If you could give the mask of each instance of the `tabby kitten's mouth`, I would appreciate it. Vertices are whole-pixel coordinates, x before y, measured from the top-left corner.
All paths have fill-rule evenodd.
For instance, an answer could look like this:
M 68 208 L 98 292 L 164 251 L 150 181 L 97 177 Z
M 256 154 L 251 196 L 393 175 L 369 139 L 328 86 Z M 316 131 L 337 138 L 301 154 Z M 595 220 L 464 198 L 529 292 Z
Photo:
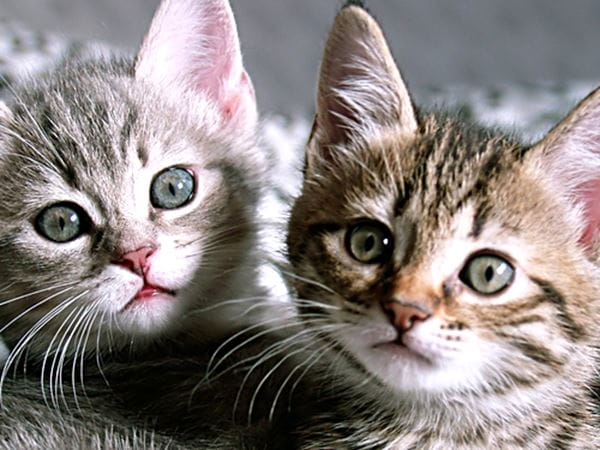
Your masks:
M 403 340 L 403 336 L 399 336 L 395 340 L 379 343 L 373 346 L 374 349 L 384 352 L 386 357 L 392 357 L 395 359 L 401 358 L 415 361 L 429 365 L 433 365 L 433 361 L 413 347 L 406 344 Z

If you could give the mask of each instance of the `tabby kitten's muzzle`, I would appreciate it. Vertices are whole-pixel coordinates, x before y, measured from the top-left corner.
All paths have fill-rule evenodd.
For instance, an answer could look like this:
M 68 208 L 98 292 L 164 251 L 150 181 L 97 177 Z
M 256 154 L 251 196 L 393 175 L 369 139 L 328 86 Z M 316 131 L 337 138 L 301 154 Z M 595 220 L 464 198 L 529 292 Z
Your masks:
M 382 305 L 383 309 L 393 325 L 400 335 L 410 330 L 418 322 L 426 321 L 431 315 L 431 311 L 425 306 L 412 303 L 403 303 L 395 301 L 390 302 L 383 302 Z

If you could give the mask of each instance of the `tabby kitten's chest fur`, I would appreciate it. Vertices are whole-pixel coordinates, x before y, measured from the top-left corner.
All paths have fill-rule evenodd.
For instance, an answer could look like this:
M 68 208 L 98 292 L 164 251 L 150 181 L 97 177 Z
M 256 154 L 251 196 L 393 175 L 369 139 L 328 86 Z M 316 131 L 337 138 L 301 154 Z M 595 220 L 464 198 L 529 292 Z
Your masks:
M 600 269 L 595 261 L 598 216 L 595 207 L 598 171 L 600 94 L 594 92 L 542 141 L 528 148 L 509 136 L 462 121 L 457 115 L 417 113 L 376 22 L 361 8 L 351 5 L 339 13 L 329 38 L 321 68 L 315 125 L 308 147 L 303 190 L 292 211 L 288 242 L 290 258 L 298 276 L 294 282 L 302 300 L 298 304 L 300 317 L 327 351 L 321 372 L 323 391 L 317 414 L 298 428 L 302 448 L 592 448 L 600 445 L 590 392 L 598 363 Z

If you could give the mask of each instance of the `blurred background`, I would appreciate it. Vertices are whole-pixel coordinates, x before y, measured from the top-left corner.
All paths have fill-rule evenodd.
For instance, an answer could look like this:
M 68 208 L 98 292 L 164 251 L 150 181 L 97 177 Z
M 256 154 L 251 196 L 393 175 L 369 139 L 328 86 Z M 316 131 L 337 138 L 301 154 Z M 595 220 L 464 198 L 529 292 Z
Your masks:
M 452 85 L 484 86 L 499 83 L 536 83 L 544 81 L 600 80 L 600 0 L 549 1 L 545 0 L 372 0 L 366 3 L 383 26 L 395 56 L 411 87 L 421 89 Z M 262 111 L 281 113 L 288 116 L 306 113 L 312 109 L 314 87 L 318 64 L 327 31 L 337 10 L 344 1 L 338 0 L 231 0 L 238 24 L 247 67 L 254 81 Z M 0 0 L 0 17 L 19 22 L 30 29 L 55 32 L 68 37 L 101 40 L 133 51 L 139 45 L 159 0 Z

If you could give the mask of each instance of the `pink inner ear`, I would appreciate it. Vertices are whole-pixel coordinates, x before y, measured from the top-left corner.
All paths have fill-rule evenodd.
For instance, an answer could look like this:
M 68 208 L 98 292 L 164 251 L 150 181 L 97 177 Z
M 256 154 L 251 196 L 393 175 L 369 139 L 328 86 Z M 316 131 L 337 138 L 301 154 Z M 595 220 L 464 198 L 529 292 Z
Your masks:
M 246 71 L 243 70 L 238 84 L 230 87 L 231 91 L 225 94 L 225 99 L 222 103 L 222 112 L 225 118 L 228 119 L 237 114 L 240 109 L 248 106 L 252 107 L 255 97 L 254 89 L 251 81 Z M 246 104 L 250 102 L 250 106 Z
M 235 22 L 228 0 L 164 0 L 156 14 L 138 57 L 135 76 L 147 80 L 169 93 L 189 92 L 209 97 L 227 122 L 245 126 L 254 126 L 256 119 L 256 105 L 252 84 L 244 69 Z
M 585 216 L 586 226 L 581 238 L 581 242 L 588 248 L 592 246 L 600 230 L 600 179 L 588 182 L 582 186 L 583 195 L 583 199 L 585 203 Z

